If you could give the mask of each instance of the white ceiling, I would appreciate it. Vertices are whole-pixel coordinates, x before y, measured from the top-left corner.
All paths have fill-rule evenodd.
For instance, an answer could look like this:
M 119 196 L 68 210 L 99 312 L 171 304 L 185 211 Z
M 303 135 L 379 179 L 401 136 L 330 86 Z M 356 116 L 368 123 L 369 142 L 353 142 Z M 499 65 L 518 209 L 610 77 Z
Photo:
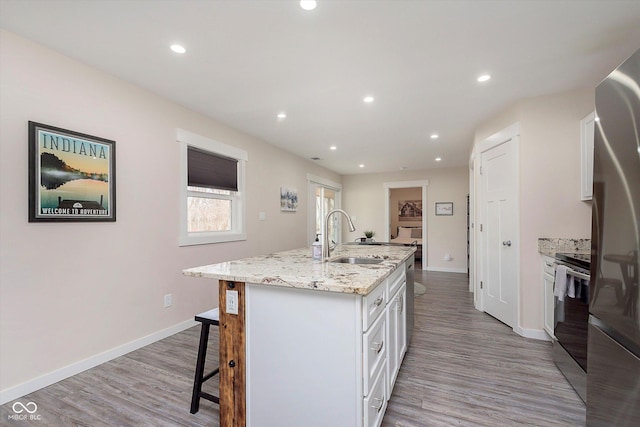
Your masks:
M 0 0 L 0 26 L 135 84 L 307 159 L 319 156 L 318 163 L 341 174 L 366 173 L 467 165 L 475 127 L 520 99 L 595 85 L 640 46 L 640 1 L 472 1 L 380 1 L 318 0 L 318 8 L 310 13 L 299 8 L 297 0 L 217 0 Z M 173 42 L 185 45 L 187 53 L 179 56 L 168 49 Z M 476 82 L 477 75 L 491 73 L 492 79 L 483 85 Z M 364 95 L 375 96 L 373 104 L 362 103 Z M 275 115 L 286 110 L 287 118 L 279 121 Z M 435 131 L 441 136 L 436 142 L 428 137 Z

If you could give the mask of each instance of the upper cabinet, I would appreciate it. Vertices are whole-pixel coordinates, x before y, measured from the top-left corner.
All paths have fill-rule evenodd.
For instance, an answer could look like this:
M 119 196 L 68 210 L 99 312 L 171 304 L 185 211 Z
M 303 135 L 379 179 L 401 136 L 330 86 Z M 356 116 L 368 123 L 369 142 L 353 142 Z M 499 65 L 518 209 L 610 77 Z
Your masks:
M 592 112 L 580 121 L 581 129 L 581 200 L 591 200 L 593 191 L 592 185 L 593 183 L 594 135 L 595 123 L 595 112 Z

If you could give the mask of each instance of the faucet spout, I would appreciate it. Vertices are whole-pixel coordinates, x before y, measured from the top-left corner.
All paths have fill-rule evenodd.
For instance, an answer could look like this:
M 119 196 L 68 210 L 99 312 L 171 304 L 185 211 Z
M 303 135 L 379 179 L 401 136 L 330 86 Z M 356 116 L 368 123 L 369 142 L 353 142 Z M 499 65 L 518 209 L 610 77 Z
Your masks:
M 327 214 L 325 218 L 325 231 L 323 245 L 323 259 L 325 260 L 329 258 L 331 249 L 330 245 L 329 232 L 329 219 L 331 215 L 335 213 L 339 213 L 343 214 L 346 218 L 348 222 L 350 231 L 354 232 L 356 229 L 348 213 L 341 209 L 334 209 Z

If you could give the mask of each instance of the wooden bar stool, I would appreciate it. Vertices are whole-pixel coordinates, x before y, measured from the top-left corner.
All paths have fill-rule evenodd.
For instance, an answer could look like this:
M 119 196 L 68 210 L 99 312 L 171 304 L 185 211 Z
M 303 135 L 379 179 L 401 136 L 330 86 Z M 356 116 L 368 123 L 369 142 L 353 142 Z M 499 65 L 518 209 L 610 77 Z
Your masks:
M 217 308 L 202 313 L 195 316 L 195 320 L 202 323 L 195 375 L 190 413 L 194 414 L 198 412 L 200 400 L 202 398 L 219 404 L 219 397 L 202 391 L 202 384 L 206 381 L 219 373 L 219 367 L 205 375 L 204 372 L 209 332 L 211 325 L 219 326 L 219 309 Z

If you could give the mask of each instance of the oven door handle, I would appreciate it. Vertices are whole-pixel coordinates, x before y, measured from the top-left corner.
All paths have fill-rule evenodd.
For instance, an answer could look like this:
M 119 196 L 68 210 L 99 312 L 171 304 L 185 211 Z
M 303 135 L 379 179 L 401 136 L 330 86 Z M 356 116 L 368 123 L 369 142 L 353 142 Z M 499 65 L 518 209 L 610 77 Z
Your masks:
M 567 274 L 581 279 L 588 280 L 589 282 L 590 278 L 590 275 L 584 274 L 569 268 L 567 271 Z

